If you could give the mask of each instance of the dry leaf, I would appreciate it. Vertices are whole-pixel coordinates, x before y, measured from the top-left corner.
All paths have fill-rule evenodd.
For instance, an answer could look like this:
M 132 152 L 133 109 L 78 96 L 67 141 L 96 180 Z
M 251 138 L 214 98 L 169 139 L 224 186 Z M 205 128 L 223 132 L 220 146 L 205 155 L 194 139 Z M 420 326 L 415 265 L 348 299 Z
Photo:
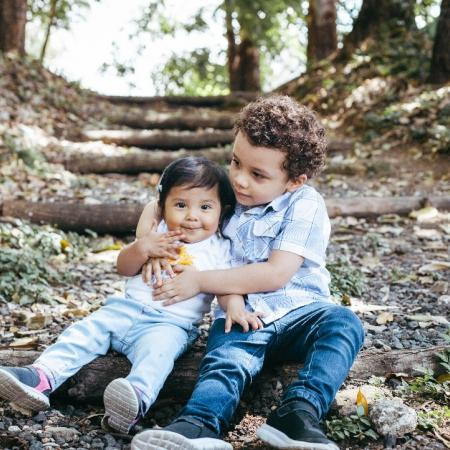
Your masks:
M 437 271 L 450 269 L 450 262 L 444 261 L 434 261 L 432 262 L 424 265 L 419 268 L 419 273 L 424 273 L 435 272 Z
M 409 214 L 409 218 L 410 217 L 417 220 L 417 222 L 424 222 L 429 221 L 433 219 L 439 215 L 438 210 L 434 207 L 426 207 L 419 210 L 414 211 Z
M 386 311 L 381 313 L 377 316 L 376 322 L 380 325 L 387 324 L 385 323 L 392 322 L 394 319 L 394 315 L 390 312 Z
M 362 392 L 359 388 L 356 399 L 357 410 L 359 409 L 357 408 L 362 408 L 363 411 L 365 416 L 369 415 L 368 414 L 368 403 L 366 398 Z
M 38 341 L 37 337 L 24 337 L 26 338 L 21 338 L 14 340 L 11 344 L 10 342 L 9 347 L 14 348 L 19 348 L 26 349 L 24 348 L 31 349 L 35 349 L 37 346 Z

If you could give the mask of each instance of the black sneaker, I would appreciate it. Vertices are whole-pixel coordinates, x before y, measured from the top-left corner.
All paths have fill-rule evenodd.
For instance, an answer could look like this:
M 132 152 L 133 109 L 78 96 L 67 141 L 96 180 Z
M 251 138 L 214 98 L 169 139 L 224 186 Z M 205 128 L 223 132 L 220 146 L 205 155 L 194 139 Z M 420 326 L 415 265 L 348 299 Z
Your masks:
M 6 367 L 2 366 L 0 369 L 0 398 L 8 400 L 22 409 L 33 411 L 42 411 L 49 408 L 49 395 L 51 392 L 51 387 L 47 377 L 41 369 L 32 366 L 20 367 Z
M 131 450 L 159 450 L 163 449 L 170 450 L 232 450 L 231 444 L 227 443 L 220 439 L 218 435 L 201 422 L 191 417 L 181 417 L 163 429 L 150 429 L 136 435 L 131 442 Z
M 278 408 L 270 414 L 267 422 L 258 429 L 256 433 L 261 440 L 275 448 L 282 449 L 325 450 L 339 450 L 339 448 L 333 441 L 329 440 L 320 428 L 315 409 L 306 402 L 302 401 L 292 401 Z

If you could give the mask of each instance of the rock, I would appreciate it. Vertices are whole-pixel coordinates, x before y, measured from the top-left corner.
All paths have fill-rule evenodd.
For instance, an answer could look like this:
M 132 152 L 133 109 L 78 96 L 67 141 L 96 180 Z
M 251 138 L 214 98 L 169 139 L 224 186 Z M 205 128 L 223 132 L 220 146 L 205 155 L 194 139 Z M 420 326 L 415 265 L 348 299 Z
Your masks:
M 383 388 L 370 385 L 364 385 L 360 387 L 350 387 L 342 389 L 338 392 L 332 405 L 332 409 L 337 411 L 340 416 L 347 416 L 356 413 L 356 400 L 359 388 L 368 402 L 369 406 L 378 399 L 387 397 L 391 395 L 388 389 Z
M 414 431 L 417 425 L 417 414 L 414 409 L 405 405 L 401 399 L 397 398 L 384 398 L 373 403 L 369 408 L 369 416 L 377 432 L 386 438 L 391 444 L 395 444 L 395 439 L 402 436 L 407 433 Z
M 73 428 L 53 426 L 49 426 L 45 428 L 45 431 L 52 434 L 51 435 L 56 439 L 57 438 L 62 439 L 67 442 L 68 441 L 70 441 L 77 440 L 80 433 L 79 431 Z

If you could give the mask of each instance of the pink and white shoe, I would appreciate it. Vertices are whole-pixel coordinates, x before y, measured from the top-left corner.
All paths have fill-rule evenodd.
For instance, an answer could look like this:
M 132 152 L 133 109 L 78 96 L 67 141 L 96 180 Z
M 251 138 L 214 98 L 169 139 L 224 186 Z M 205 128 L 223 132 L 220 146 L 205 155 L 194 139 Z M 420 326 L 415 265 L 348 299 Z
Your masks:
M 44 372 L 39 368 L 33 366 L 17 367 L 10 367 L 0 366 L 0 398 L 7 400 L 19 406 L 24 409 L 34 411 L 42 411 L 49 408 L 49 395 L 52 390 L 48 379 Z

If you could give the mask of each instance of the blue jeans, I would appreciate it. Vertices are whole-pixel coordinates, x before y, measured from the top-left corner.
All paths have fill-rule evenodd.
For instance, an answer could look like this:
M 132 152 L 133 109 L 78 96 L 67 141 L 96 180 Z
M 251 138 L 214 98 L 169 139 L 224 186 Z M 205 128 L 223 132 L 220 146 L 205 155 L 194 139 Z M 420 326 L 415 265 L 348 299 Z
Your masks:
M 111 349 L 124 354 L 132 364 L 127 380 L 142 393 L 144 413 L 155 400 L 167 377 L 173 369 L 174 362 L 198 336 L 198 329 L 190 321 L 186 321 L 166 311 L 156 310 L 132 299 L 120 297 L 110 297 L 102 307 L 85 318 L 69 326 L 59 337 L 57 341 L 43 352 L 34 364 L 42 369 L 48 375 L 53 390 L 82 367 L 99 356 L 104 355 Z
M 224 319 L 217 319 L 211 327 L 206 354 L 201 364 L 199 378 L 189 401 L 179 415 L 197 418 L 220 434 L 229 424 L 245 388 L 261 370 L 266 360 L 303 362 L 304 366 L 298 373 L 298 377 L 288 388 L 284 394 L 283 402 L 293 399 L 305 399 L 317 409 L 320 417 L 326 414 L 337 391 L 345 379 L 364 340 L 364 332 L 360 321 L 351 310 L 331 303 L 315 302 L 297 309 L 257 331 L 244 333 L 239 326 L 234 326 L 229 334 L 224 334 Z

